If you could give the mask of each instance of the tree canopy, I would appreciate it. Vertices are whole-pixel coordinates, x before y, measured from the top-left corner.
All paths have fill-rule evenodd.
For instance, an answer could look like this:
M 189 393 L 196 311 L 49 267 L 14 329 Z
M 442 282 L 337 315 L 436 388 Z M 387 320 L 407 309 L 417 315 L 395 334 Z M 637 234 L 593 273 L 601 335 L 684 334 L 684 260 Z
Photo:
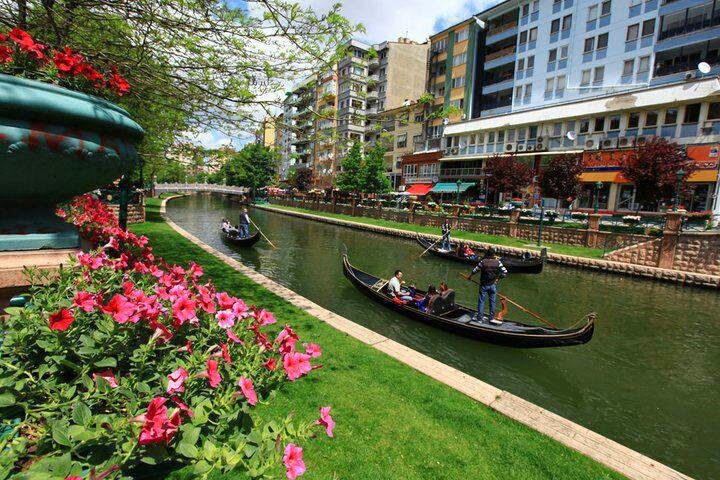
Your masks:
M 543 168 L 541 179 L 541 186 L 543 197 L 565 200 L 578 194 L 581 188 L 580 175 L 583 171 L 583 168 L 580 156 L 573 154 L 566 154 L 552 157 L 547 166 Z
M 512 193 L 517 192 L 529 185 L 532 180 L 533 175 L 533 171 L 529 165 L 518 161 L 514 155 L 508 156 L 496 155 L 489 159 L 486 166 L 486 171 L 489 176 L 487 181 L 489 189 L 496 193 Z
M 359 176 L 360 189 L 364 193 L 388 193 L 392 188 L 391 182 L 386 174 L 386 168 L 384 159 L 385 149 L 382 145 L 378 143 L 369 151 L 361 165 Z
M 312 184 L 313 178 L 313 172 L 311 168 L 305 167 L 301 167 L 299 168 L 295 168 L 290 172 L 288 180 L 291 187 L 296 189 L 301 192 L 305 192 L 309 189 Z
M 341 162 L 341 171 L 336 180 L 336 185 L 342 192 L 358 193 L 362 191 L 364 185 L 361 177 L 362 167 L 362 143 L 357 141 L 352 144 L 348 152 Z
M 269 149 L 261 144 L 253 143 L 247 145 L 239 152 L 229 155 L 222 168 L 226 180 L 228 185 L 241 186 L 249 188 L 255 191 L 270 184 L 274 176 L 280 158 L 277 152 Z

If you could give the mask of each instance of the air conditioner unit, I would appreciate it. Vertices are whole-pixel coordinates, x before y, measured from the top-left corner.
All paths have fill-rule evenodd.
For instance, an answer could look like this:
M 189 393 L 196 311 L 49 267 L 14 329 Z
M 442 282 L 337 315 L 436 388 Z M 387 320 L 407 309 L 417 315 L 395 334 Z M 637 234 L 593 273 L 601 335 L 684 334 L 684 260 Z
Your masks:
M 614 149 L 618 147 L 618 138 L 608 138 L 610 137 L 602 139 L 601 144 L 601 148 L 604 149 Z
M 452 147 L 451 150 L 451 154 L 454 155 L 458 155 L 459 151 L 459 148 L 457 147 Z
M 714 123 L 711 121 L 705 121 L 702 126 L 702 130 L 712 130 L 714 127 Z
M 517 149 L 517 144 L 515 143 L 506 143 L 504 146 L 504 152 L 506 153 L 515 152 Z
M 696 73 L 694 72 L 688 72 L 686 73 L 685 74 L 685 79 L 688 80 L 696 78 Z
M 534 151 L 536 150 L 536 146 L 531 144 L 528 144 L 526 147 L 526 151 Z
M 633 136 L 627 136 L 623 137 L 618 138 L 618 147 L 621 148 L 630 148 L 634 146 L 635 144 L 635 137 Z
M 655 136 L 651 135 L 647 135 L 645 136 L 637 136 L 635 141 L 635 145 L 637 146 L 641 146 L 647 144 Z
M 535 145 L 535 151 L 547 151 L 548 149 L 548 145 L 544 143 L 541 144 L 539 143 Z
M 516 151 L 521 152 L 522 152 L 526 151 L 526 145 L 524 144 L 517 144 L 516 149 Z
M 586 139 L 584 143 L 584 148 L 587 150 L 596 150 L 600 148 L 601 138 L 596 136 L 591 136 Z
M 446 156 L 450 155 L 451 149 L 452 148 L 446 148 L 444 149 L 443 150 L 443 154 Z
M 539 144 L 543 143 L 545 140 L 545 138 L 541 136 L 538 136 L 536 139 L 536 143 Z

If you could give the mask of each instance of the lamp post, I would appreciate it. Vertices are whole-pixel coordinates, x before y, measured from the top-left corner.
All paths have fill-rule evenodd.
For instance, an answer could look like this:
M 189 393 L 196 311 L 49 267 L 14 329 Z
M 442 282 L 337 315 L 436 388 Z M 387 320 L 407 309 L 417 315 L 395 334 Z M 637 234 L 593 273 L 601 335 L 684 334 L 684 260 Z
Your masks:
M 680 190 L 681 188 L 682 182 L 685 172 L 681 169 L 676 172 L 677 180 L 675 195 L 673 211 L 677 212 L 679 209 Z
M 457 187 L 456 204 L 459 204 L 460 202 L 460 189 L 462 185 L 462 180 L 460 179 L 458 179 L 456 183 Z
M 603 185 L 602 181 L 598 181 L 595 185 L 596 189 L 595 200 L 594 209 L 594 213 L 598 214 L 599 208 L 600 190 L 602 189 Z

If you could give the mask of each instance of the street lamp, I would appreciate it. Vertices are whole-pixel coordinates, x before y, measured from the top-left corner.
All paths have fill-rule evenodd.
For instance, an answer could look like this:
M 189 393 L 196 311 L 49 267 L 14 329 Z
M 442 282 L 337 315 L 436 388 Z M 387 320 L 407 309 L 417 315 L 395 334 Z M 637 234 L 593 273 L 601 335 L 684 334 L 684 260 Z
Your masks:
M 462 185 L 462 180 L 460 179 L 458 179 L 456 183 L 457 187 L 456 204 L 459 204 L 460 202 L 460 189 Z
M 679 203 L 680 191 L 682 182 L 685 172 L 681 169 L 676 172 L 677 180 L 675 195 L 673 211 L 677 212 L 679 209 Z
M 603 185 L 602 181 L 598 181 L 595 185 L 596 189 L 595 200 L 594 209 L 594 213 L 598 214 L 599 208 L 600 190 L 602 189 Z

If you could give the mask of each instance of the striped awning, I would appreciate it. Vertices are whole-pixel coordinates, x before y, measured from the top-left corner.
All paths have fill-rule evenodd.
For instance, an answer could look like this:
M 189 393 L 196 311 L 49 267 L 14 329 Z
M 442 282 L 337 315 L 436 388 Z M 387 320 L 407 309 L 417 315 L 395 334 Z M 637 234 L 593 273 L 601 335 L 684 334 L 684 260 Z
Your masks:
M 449 182 L 447 183 L 438 183 L 432 188 L 431 192 L 436 193 L 454 193 L 461 192 L 465 192 L 469 188 L 475 185 L 475 183 L 469 182 L 461 182 L 458 190 L 458 184 L 455 182 Z

